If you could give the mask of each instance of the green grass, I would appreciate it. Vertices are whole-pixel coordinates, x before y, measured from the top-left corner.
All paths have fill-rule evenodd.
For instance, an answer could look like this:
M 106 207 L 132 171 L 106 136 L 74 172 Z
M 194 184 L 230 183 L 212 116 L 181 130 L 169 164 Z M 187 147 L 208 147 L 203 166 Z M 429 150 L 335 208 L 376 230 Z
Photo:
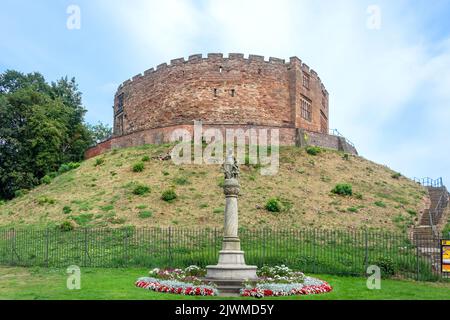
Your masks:
M 220 297 L 196 297 L 157 293 L 135 287 L 134 283 L 137 278 L 148 274 L 148 269 L 142 268 L 112 269 L 101 269 L 81 268 L 81 290 L 70 290 L 66 288 L 67 275 L 64 269 L 57 269 L 5 267 L 0 267 L 0 300 L 6 299 L 21 300 L 58 300 L 62 299 L 73 300 L 86 300 L 90 299 L 99 300 L 201 300 L 224 299 Z M 367 290 L 365 278 L 347 277 L 324 275 L 312 275 L 330 283 L 334 290 L 330 293 L 307 296 L 294 296 L 288 297 L 266 298 L 280 300 L 288 299 L 305 300 L 370 300 L 424 299 L 449 300 L 450 282 L 430 283 L 410 281 L 390 280 L 382 280 L 380 290 Z M 244 299 L 255 300 L 250 298 Z

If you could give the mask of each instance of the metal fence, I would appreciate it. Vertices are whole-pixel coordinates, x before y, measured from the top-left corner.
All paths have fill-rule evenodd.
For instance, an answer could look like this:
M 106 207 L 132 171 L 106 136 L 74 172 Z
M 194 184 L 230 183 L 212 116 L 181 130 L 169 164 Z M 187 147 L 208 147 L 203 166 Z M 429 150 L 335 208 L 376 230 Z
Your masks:
M 55 229 L 34 229 L 0 228 L 0 265 L 59 267 L 67 267 L 73 264 L 86 267 L 182 267 L 193 264 L 204 266 L 217 263 L 218 253 L 221 247 L 222 230 L 218 229 L 144 228 L 98 229 L 77 229 L 73 231 L 65 232 Z M 268 229 L 240 230 L 241 247 L 245 251 L 246 263 L 259 266 L 266 265 L 284 264 L 307 273 L 321 273 L 347 275 L 365 275 L 368 265 L 379 265 L 385 276 L 389 275 L 420 280 L 437 280 L 445 276 L 440 270 L 440 260 L 439 239 L 420 238 L 410 239 L 407 235 L 364 230 L 350 231 L 307 229 L 275 230 Z

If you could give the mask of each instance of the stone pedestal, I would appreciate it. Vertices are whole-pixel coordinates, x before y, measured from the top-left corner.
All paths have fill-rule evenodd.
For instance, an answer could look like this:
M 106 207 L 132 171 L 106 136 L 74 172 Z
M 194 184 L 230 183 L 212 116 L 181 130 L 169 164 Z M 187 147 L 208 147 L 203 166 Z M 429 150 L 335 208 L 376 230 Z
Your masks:
M 238 203 L 237 199 L 239 194 L 240 188 L 237 176 L 227 176 L 227 170 L 232 171 L 229 166 L 236 166 L 233 156 L 228 156 L 224 165 L 225 171 L 224 193 L 226 197 L 226 201 L 224 217 L 224 236 L 222 244 L 222 249 L 219 253 L 219 260 L 217 265 L 213 266 L 206 266 L 207 274 L 205 280 L 216 283 L 218 287 L 220 294 L 228 296 L 237 295 L 242 287 L 242 283 L 247 280 L 257 280 L 256 270 L 257 266 L 249 266 L 245 264 L 244 251 L 241 251 L 240 241 L 238 235 Z

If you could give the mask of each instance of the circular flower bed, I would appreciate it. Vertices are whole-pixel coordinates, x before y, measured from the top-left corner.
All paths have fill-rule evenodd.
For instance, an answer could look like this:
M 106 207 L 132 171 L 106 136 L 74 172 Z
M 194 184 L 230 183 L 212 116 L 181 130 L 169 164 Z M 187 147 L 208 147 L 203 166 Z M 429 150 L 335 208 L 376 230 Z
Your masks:
M 156 268 L 149 272 L 149 277 L 143 277 L 138 279 L 135 284 L 138 287 L 158 292 L 188 295 L 211 296 L 217 295 L 218 293 L 217 289 L 214 284 L 202 281 L 200 278 L 206 274 L 206 271 L 196 266 L 191 266 L 184 269 L 160 269 Z
M 333 288 L 327 283 L 318 279 L 306 276 L 302 272 L 294 271 L 283 265 L 271 267 L 265 266 L 258 270 L 258 281 L 244 283 L 244 288 L 240 291 L 241 296 L 261 298 L 267 296 L 309 295 L 330 292 Z M 188 295 L 211 296 L 218 295 L 219 292 L 214 284 L 203 281 L 201 278 L 205 276 L 207 271 L 196 266 L 191 266 L 185 269 L 160 269 L 156 268 L 150 271 L 149 277 L 145 277 L 139 278 L 136 282 L 136 286 L 142 288 L 159 292 Z
M 278 296 L 301 295 L 307 295 L 330 292 L 332 288 L 329 284 L 321 280 L 314 278 L 305 276 L 302 272 L 294 271 L 284 265 L 271 267 L 265 266 L 258 270 L 258 274 L 259 280 L 254 283 L 247 282 L 241 292 L 241 296 L 261 298 L 267 296 Z

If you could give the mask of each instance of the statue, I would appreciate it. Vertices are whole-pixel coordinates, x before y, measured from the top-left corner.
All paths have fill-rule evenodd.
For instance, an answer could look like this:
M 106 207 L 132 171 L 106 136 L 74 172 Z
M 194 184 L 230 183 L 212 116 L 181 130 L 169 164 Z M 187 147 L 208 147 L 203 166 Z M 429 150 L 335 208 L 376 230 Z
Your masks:
M 232 150 L 229 150 L 228 155 L 222 167 L 225 177 L 225 179 L 238 179 L 240 174 L 239 167 L 237 161 L 232 154 Z

